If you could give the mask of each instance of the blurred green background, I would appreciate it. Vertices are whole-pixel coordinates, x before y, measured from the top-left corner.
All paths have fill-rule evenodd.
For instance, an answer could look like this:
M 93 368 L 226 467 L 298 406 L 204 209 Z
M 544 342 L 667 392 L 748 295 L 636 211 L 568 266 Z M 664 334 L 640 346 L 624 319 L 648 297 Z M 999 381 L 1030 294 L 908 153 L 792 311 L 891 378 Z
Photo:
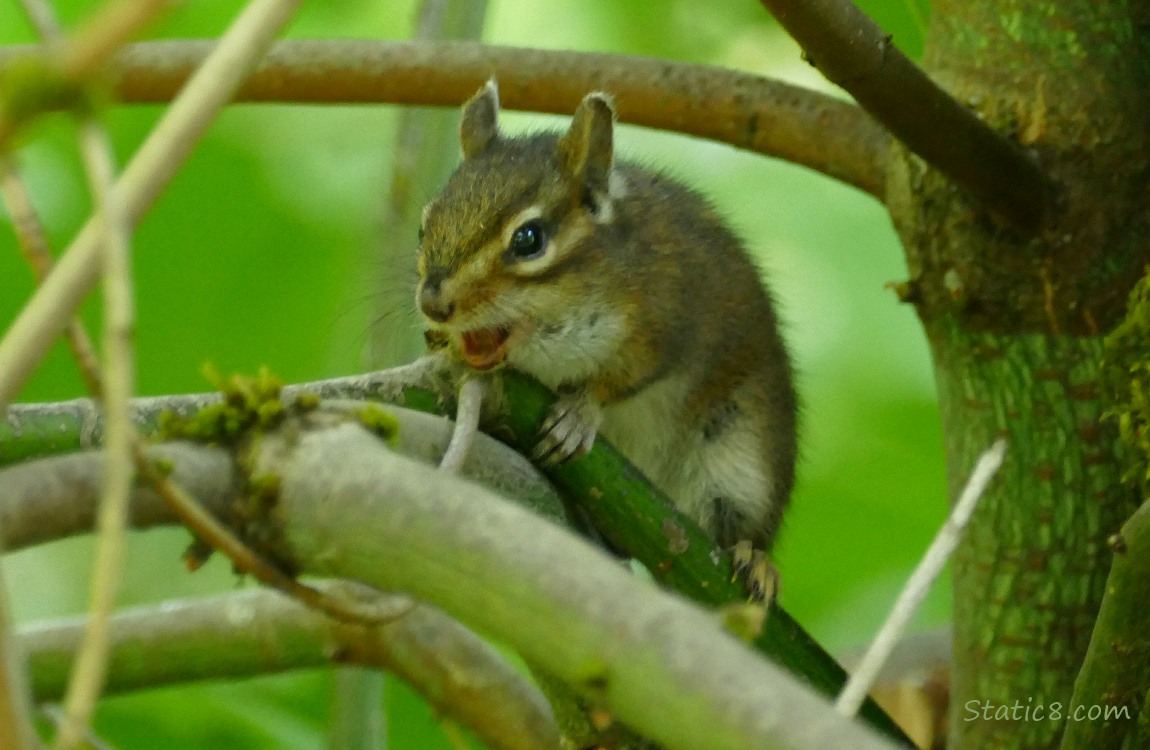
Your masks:
M 797 492 L 775 553 L 782 572 L 782 603 L 830 649 L 850 648 L 868 640 L 946 513 L 945 487 L 939 419 L 926 347 L 912 309 L 899 305 L 884 283 L 906 276 L 902 254 L 883 207 L 873 199 L 802 168 L 685 137 L 623 127 L 618 145 L 625 154 L 666 167 L 710 195 L 759 255 L 781 304 L 797 366 L 804 409 L 801 465 Z M 140 393 L 158 394 L 206 390 L 200 367 L 209 360 L 225 372 L 255 370 L 264 363 L 292 383 L 363 371 L 368 338 L 381 308 L 414 327 L 410 298 L 413 270 L 381 267 L 377 254 L 379 216 L 387 189 L 397 108 L 236 106 L 225 113 L 141 225 L 135 239 Z M 491 0 L 483 39 L 498 44 L 647 54 L 736 67 L 830 90 L 755 0 L 712 4 L 698 0 L 629 0 L 622 2 Z M 202 685 L 107 699 L 99 712 L 98 732 L 120 747 L 323 747 L 332 685 L 331 673 L 322 671 L 233 683 Z M 17 156 L 56 248 L 64 248 L 89 211 L 69 118 L 54 115 L 36 127 Z M 6 557 L 8 594 L 20 621 L 80 612 L 85 606 L 91 542 L 82 538 Z M 218 559 L 196 575 L 186 575 L 179 559 L 187 534 L 171 530 L 133 536 L 124 604 L 230 589 L 242 585 Z M 306 5 L 288 35 L 408 38 L 417 4 L 411 0 L 333 0 Z M 449 748 L 432 712 L 393 680 L 388 684 L 389 734 L 392 748 Z M 871 0 L 861 3 L 913 57 L 920 55 L 929 7 L 925 0 Z M 154 30 L 154 37 L 209 36 L 223 31 L 238 3 L 204 0 L 186 5 Z M 0 325 L 10 322 L 33 288 L 7 226 L 0 233 Z M 63 348 L 58 346 L 20 396 L 25 402 L 82 396 L 82 386 Z M 111 109 L 106 116 L 121 160 L 126 161 L 160 113 L 157 107 Z M 13 2 L 0 4 L 0 44 L 28 42 L 35 38 Z M 949 584 L 938 583 L 918 619 L 919 628 L 945 622 L 949 616 Z M 57 5 L 69 26 L 91 13 L 95 3 L 71 0 Z M 517 114 L 504 121 L 512 129 L 562 121 Z M 438 188 L 431 178 L 415 188 L 421 202 Z M 94 330 L 97 305 L 84 311 Z

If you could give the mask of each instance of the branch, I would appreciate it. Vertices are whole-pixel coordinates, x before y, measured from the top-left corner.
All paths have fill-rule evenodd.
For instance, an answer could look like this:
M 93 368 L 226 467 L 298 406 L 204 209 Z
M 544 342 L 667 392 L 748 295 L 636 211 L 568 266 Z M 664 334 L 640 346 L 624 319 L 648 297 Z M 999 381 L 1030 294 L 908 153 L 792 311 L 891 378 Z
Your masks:
M 25 460 L 87 449 L 102 445 L 104 430 L 103 418 L 95 402 L 87 397 L 58 402 L 11 405 L 0 425 L 0 467 Z M 456 388 L 447 371 L 439 367 L 438 360 L 428 357 L 404 366 L 366 374 L 286 386 L 282 394 L 290 399 L 305 392 L 328 398 L 381 401 L 402 406 L 407 399 L 419 401 L 417 408 L 426 412 L 435 411 L 436 405 L 446 403 L 453 398 Z M 142 435 L 155 434 L 161 413 L 168 411 L 181 416 L 189 416 L 205 406 L 220 402 L 219 392 L 138 398 L 132 401 L 133 421 Z
M 488 747 L 504 750 L 528 750 L 557 747 L 558 739 L 549 707 L 535 688 L 492 649 L 470 631 L 431 607 L 418 605 L 387 626 L 367 627 L 339 623 L 265 588 L 194 600 L 174 601 L 118 612 L 112 619 L 108 692 L 114 693 L 210 679 L 239 678 L 339 663 L 386 670 L 404 679 L 438 711 L 452 715 L 472 729 Z M 26 625 L 19 637 L 30 664 L 37 700 L 56 700 L 61 694 L 79 641 L 83 618 Z M 342 599 L 364 596 L 364 588 L 344 581 L 317 584 L 329 595 Z M 374 599 L 387 598 L 370 589 Z
M 103 467 L 98 453 L 79 453 L 11 466 L 0 471 L 0 549 L 14 551 L 93 530 Z M 461 472 L 504 496 L 514 498 L 544 517 L 561 521 L 566 513 L 553 488 L 542 479 L 526 459 L 492 438 L 479 433 Z M 221 448 L 175 442 L 148 447 L 149 458 L 173 465 L 172 480 L 197 498 L 205 508 L 222 517 L 241 488 L 239 476 L 230 456 Z M 413 458 L 432 464 L 439 459 L 451 438 L 452 428 L 448 421 L 398 407 L 388 408 L 401 424 L 396 449 Z M 151 485 L 136 485 L 131 503 L 129 524 L 137 530 L 178 523 L 174 512 Z
M 587 457 L 547 470 L 548 478 L 584 509 L 588 519 L 615 547 L 640 560 L 663 583 L 698 602 L 718 607 L 745 600 L 743 588 L 731 581 L 730 556 L 659 493 L 606 440 L 599 440 Z M 285 388 L 285 395 L 312 392 L 328 398 L 346 397 L 397 402 L 428 412 L 450 412 L 453 386 L 438 357 L 427 357 L 407 366 L 393 370 Z M 845 672 L 783 609 L 774 608 L 755 640 L 755 646 L 830 697 L 837 693 L 845 681 Z M 12 407 L 8 425 L 0 421 L 0 450 L 6 460 L 18 452 L 10 450 L 34 433 L 67 445 L 66 451 L 98 441 L 100 430 L 99 416 L 89 412 L 85 399 L 62 403 Z M 538 383 L 512 372 L 502 375 L 507 389 L 506 403 L 501 405 L 502 388 L 490 389 L 495 415 L 489 419 L 488 429 L 513 437 L 521 452 L 530 450 L 554 396 Z M 137 422 L 145 433 L 162 407 L 184 413 L 216 400 L 219 396 L 202 395 L 137 400 Z M 449 428 L 440 419 L 443 441 L 432 445 L 401 424 L 401 450 L 409 439 L 424 462 L 437 463 L 446 445 Z M 526 461 L 513 451 L 487 457 L 473 450 L 463 470 L 497 472 L 507 460 Z M 862 718 L 894 737 L 904 737 L 882 710 L 868 701 L 861 711 Z M 535 492 L 523 481 L 498 492 L 521 499 Z M 557 514 L 546 495 L 539 495 L 533 506 Z M 501 477 L 495 473 L 481 480 L 494 488 Z M 70 422 L 67 435 L 55 427 L 64 419 Z M 0 528 L 5 528 L 3 500 L 0 496 Z M 16 524 L 28 534 L 43 528 Z M 538 477 L 528 463 L 524 477 Z M 605 492 L 610 494 L 612 502 L 601 502 Z M 479 446 L 490 440 L 481 434 Z M 403 410 L 393 409 L 403 419 Z
M 678 720 L 695 722 L 685 738 L 707 736 L 706 744 L 668 746 L 724 747 L 722 740 L 712 745 L 713 726 L 730 739 L 745 731 L 755 738 L 774 738 L 791 747 L 816 746 L 805 743 L 885 748 L 885 742 L 853 736 L 861 729 L 822 715 L 829 705 L 789 677 L 782 677 L 781 698 L 768 690 L 782 672 L 760 660 L 748 660 L 745 646 L 722 633 L 720 620 L 631 577 L 615 562 L 528 510 L 516 507 L 470 483 L 444 477 L 429 466 L 394 455 L 366 432 L 352 425 L 318 433 L 336 438 L 282 445 L 270 434 L 260 440 L 262 457 L 254 471 L 278 475 L 283 492 L 277 516 L 288 518 L 287 539 L 298 554 L 304 539 L 325 539 L 324 548 L 294 555 L 303 562 L 323 561 L 329 575 L 346 564 L 350 575 L 382 587 L 399 588 L 465 616 L 484 631 L 513 644 L 541 667 L 586 690 L 591 687 L 621 719 L 658 738 L 683 730 Z M 9 525 L 4 506 L 31 497 L 50 506 L 59 504 L 52 486 L 75 480 L 75 467 L 85 455 L 45 460 L 49 472 L 29 463 L 4 470 L 0 484 L 0 523 L 7 532 L 24 530 L 14 547 L 26 540 L 28 525 Z M 177 480 L 194 487 L 195 479 L 184 474 L 184 457 L 215 464 L 201 494 L 207 504 L 231 497 L 231 461 L 222 450 L 174 443 L 153 450 L 180 452 L 174 461 Z M 96 458 L 82 481 L 86 493 L 54 491 L 73 498 L 72 515 L 94 502 L 100 464 Z M 576 648 L 575 662 L 559 654 L 567 645 L 601 645 L 592 659 Z M 717 682 L 715 702 L 699 708 L 691 696 Z M 449 439 L 450 428 L 444 423 L 441 442 L 431 450 L 438 454 Z M 679 719 L 668 724 L 663 709 L 671 706 Z M 711 667 L 719 670 L 703 683 L 697 677 Z M 151 514 L 169 512 L 153 499 Z M 489 440 L 481 437 L 475 446 L 477 455 Z M 363 534 L 371 535 L 371 544 L 360 548 Z M 371 580 L 385 567 L 387 580 Z M 312 519 L 311 512 L 341 518 Z M 652 714 L 635 717 L 643 704 Z M 153 491 L 140 487 L 138 501 Z M 741 696 L 733 705 L 728 690 Z M 378 572 L 367 576 L 360 565 Z
M 238 92 L 237 101 L 323 103 L 379 103 L 458 106 L 493 74 L 499 78 L 501 102 L 506 108 L 569 115 L 588 90 L 603 89 L 614 93 L 622 121 L 698 136 L 797 163 L 884 199 L 888 137 L 884 130 L 856 106 L 816 92 L 747 73 L 722 68 L 633 56 L 499 47 L 466 42 L 384 42 L 368 40 L 291 40 L 279 42 Z M 145 42 L 129 46 L 118 59 L 117 98 L 124 103 L 156 103 L 169 101 L 192 70 L 211 49 L 211 40 Z M 0 64 L 25 51 L 25 47 L 0 48 Z
M 264 435 L 254 461 L 254 471 L 279 476 L 281 492 L 275 515 L 288 546 L 304 569 L 321 576 L 349 577 L 385 589 L 402 589 L 517 649 L 528 660 L 578 688 L 624 722 L 671 749 L 682 748 L 823 747 L 888 748 L 893 746 L 863 727 L 834 714 L 827 700 L 780 668 L 752 654 L 744 644 L 724 630 L 721 619 L 632 576 L 614 560 L 568 532 L 480 488 L 388 451 L 376 438 L 356 424 L 346 423 L 323 431 Z
M 746 600 L 744 586 L 733 581 L 730 555 L 658 491 L 607 440 L 597 440 L 591 451 L 583 457 L 557 466 L 543 466 L 544 473 L 578 505 L 592 525 L 614 547 L 639 560 L 659 582 L 700 604 L 726 607 Z M 801 675 L 816 689 L 829 696 L 839 693 L 846 677 L 841 667 L 783 610 L 773 604 L 764 626 L 754 636 L 754 644 L 760 651 L 795 674 Z M 509 371 L 502 375 L 512 402 L 505 420 L 518 450 L 529 453 L 535 446 L 540 427 L 554 400 L 553 393 L 526 376 Z M 866 702 L 859 713 L 868 723 L 895 738 L 909 743 L 904 734 L 871 700 Z
M 991 129 L 969 109 L 945 92 L 891 43 L 891 37 L 849 0 L 760 0 L 805 51 L 806 58 L 830 80 L 843 88 L 908 148 L 987 203 L 988 208 L 1024 229 L 1037 232 L 1050 218 L 1053 184 L 1034 159 L 1017 144 Z
M 1144 503 L 1110 541 L 1114 556 L 1101 605 L 1084 661 L 1075 683 L 1070 707 L 1079 706 L 1086 710 L 1098 707 L 1115 713 L 1090 721 L 1068 721 L 1062 743 L 1063 750 L 1128 746 L 1132 737 L 1147 738 L 1138 731 L 1148 716 L 1144 715 L 1137 721 L 1144 700 L 1150 700 L 1147 688 L 1150 681 L 1150 641 L 1146 636 L 1146 604 L 1150 599 L 1150 503 Z

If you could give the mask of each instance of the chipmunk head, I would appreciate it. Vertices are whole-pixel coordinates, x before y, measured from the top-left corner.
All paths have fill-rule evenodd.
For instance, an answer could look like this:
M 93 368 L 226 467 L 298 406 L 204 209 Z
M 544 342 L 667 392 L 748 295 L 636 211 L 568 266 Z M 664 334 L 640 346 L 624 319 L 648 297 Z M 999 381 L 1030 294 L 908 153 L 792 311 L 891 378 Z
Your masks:
M 549 336 L 555 338 L 576 327 L 582 314 L 578 292 L 563 278 L 571 268 L 592 269 L 603 250 L 603 234 L 611 222 L 613 202 L 623 188 L 612 172 L 614 108 L 607 94 L 591 93 L 580 102 L 568 130 L 564 134 L 544 133 L 515 137 L 504 136 L 498 129 L 499 99 L 493 79 L 464 105 L 460 130 L 463 161 L 440 195 L 425 207 L 421 223 L 417 304 L 431 327 L 448 336 L 468 366 L 487 370 L 515 357 L 516 350 L 537 351 Z

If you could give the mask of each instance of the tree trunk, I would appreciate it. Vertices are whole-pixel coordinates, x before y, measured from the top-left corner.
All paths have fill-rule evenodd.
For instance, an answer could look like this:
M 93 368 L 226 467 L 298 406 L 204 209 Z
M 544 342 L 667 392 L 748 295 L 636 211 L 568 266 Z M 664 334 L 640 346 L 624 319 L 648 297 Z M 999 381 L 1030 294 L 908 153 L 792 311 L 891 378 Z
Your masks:
M 1147 9 L 1144 3 L 1086 0 L 935 0 L 925 64 L 932 76 L 994 126 L 1032 151 L 1060 188 L 1051 199 L 1053 220 L 1039 236 L 1029 236 L 997 222 L 985 209 L 900 147 L 892 154 L 888 202 L 908 257 L 907 299 L 915 303 L 930 342 L 937 376 L 952 497 L 980 453 L 1000 434 L 1010 438 L 1006 463 L 984 499 L 954 560 L 955 640 L 949 746 L 956 748 L 1053 748 L 1060 742 L 1077 673 L 1087 646 L 1111 563 L 1106 540 L 1133 511 L 1133 496 L 1119 485 L 1120 459 L 1114 426 L 1102 420 L 1097 383 L 1102 336 L 1123 316 L 1126 296 L 1150 258 L 1147 191 Z

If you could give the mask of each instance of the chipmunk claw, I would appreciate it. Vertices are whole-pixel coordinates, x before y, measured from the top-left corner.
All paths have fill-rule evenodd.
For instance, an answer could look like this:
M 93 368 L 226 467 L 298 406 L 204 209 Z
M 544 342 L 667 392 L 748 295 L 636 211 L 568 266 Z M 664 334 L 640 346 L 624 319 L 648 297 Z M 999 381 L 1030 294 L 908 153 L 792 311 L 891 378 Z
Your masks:
M 580 391 L 561 395 L 550 411 L 541 428 L 541 438 L 532 454 L 533 459 L 549 466 L 557 465 L 586 454 L 592 447 L 602 420 L 601 406 L 584 392 Z
M 743 579 L 746 591 L 751 601 L 769 604 L 776 596 L 779 585 L 779 572 L 765 552 L 754 548 L 750 540 L 739 540 L 732 550 L 733 564 L 733 573 L 732 580 Z

